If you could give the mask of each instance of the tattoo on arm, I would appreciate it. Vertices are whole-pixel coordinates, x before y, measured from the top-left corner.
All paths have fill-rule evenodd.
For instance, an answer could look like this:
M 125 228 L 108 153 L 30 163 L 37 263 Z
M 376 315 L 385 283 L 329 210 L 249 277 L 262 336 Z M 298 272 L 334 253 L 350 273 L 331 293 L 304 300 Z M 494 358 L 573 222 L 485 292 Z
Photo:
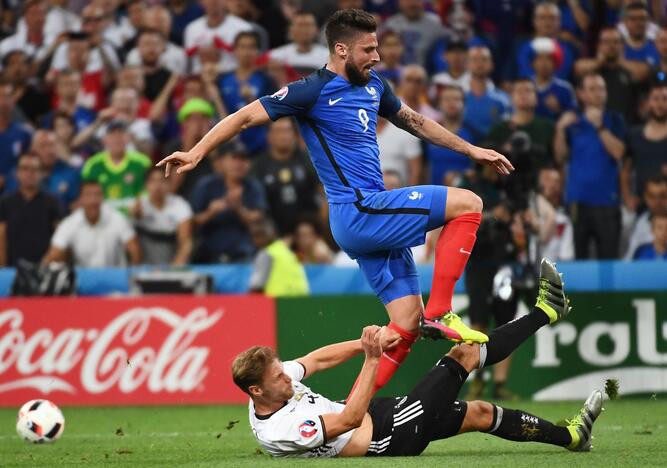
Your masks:
M 425 117 L 405 105 L 402 105 L 398 112 L 389 119 L 395 126 L 404 130 L 412 134 L 417 137 L 424 138 L 423 129 Z

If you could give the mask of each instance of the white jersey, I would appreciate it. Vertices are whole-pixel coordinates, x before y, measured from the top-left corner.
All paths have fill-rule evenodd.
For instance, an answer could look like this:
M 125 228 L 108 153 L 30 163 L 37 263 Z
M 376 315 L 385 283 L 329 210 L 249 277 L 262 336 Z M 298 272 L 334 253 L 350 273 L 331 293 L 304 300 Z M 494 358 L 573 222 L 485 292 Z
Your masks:
M 354 429 L 330 440 L 326 440 L 324 424 L 321 415 L 335 413 L 341 413 L 345 406 L 316 393 L 300 382 L 304 378 L 305 369 L 301 364 L 295 361 L 288 361 L 283 363 L 284 373 L 291 377 L 294 395 L 281 409 L 270 415 L 256 416 L 253 401 L 249 401 L 249 419 L 254 435 L 262 447 L 271 455 L 275 457 L 298 457 L 302 458 L 319 457 L 334 457 L 344 448 L 352 436 Z

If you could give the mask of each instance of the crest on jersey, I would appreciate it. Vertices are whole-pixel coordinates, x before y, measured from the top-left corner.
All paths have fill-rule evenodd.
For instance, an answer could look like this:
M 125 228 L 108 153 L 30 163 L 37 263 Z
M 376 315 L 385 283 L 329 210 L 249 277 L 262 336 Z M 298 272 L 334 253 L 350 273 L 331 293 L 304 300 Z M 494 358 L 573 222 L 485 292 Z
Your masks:
M 299 427 L 299 431 L 302 437 L 309 438 L 314 437 L 317 433 L 317 429 L 315 426 L 315 422 L 311 420 L 305 420 Z
M 375 99 L 377 98 L 377 93 L 376 89 L 372 86 L 366 86 L 365 88 L 368 93 Z
M 286 97 L 289 91 L 289 89 L 286 85 L 276 92 L 270 96 L 274 98 L 275 98 L 281 101 Z

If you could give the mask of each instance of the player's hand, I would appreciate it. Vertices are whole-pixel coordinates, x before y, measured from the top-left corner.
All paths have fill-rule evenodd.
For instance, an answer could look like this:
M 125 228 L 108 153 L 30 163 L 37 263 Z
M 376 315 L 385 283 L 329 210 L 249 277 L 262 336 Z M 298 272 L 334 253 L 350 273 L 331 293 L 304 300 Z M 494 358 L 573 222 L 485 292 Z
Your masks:
M 401 337 L 399 333 L 385 326 L 380 328 L 379 337 L 380 345 L 383 351 L 390 350 L 396 347 L 400 341 Z
M 513 165 L 510 162 L 505 156 L 493 150 L 474 146 L 473 146 L 469 153 L 470 158 L 474 161 L 479 163 L 488 165 L 494 168 L 496 172 L 502 175 L 509 175 L 514 169 Z
M 556 127 L 562 130 L 575 123 L 578 118 L 576 114 L 572 111 L 568 111 L 563 113 L 556 125 Z
M 374 325 L 363 328 L 361 339 L 361 344 L 367 358 L 372 358 L 379 359 L 382 354 L 382 348 L 380 342 L 380 327 Z
M 177 174 L 181 174 L 190 171 L 195 168 L 201 159 L 201 158 L 192 152 L 183 152 L 177 151 L 166 157 L 156 164 L 157 167 L 165 166 L 165 177 L 169 177 L 172 167 L 177 167 L 176 172 Z

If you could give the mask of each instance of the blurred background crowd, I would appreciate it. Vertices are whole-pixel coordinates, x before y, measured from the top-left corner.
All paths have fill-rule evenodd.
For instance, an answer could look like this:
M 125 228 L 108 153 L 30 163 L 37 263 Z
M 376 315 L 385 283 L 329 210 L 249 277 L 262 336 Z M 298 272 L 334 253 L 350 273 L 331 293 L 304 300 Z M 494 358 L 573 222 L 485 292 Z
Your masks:
M 2 0 L 0 37 L 0 266 L 15 266 L 21 259 L 36 263 L 68 261 L 77 266 L 100 267 L 133 264 L 167 264 L 249 262 L 279 238 L 301 263 L 352 264 L 330 236 L 323 193 L 293 121 L 286 119 L 243 131 L 238 140 L 224 145 L 189 174 L 165 179 L 153 163 L 174 151 L 187 151 L 219 120 L 250 102 L 326 65 L 328 53 L 322 34 L 323 21 L 338 8 L 363 8 L 377 15 L 380 62 L 377 68 L 404 102 L 466 140 L 504 152 L 518 170 L 506 179 L 485 168 L 473 166 L 463 155 L 423 142 L 382 120 L 377 129 L 386 189 L 419 184 L 440 184 L 469 188 L 484 198 L 485 216 L 470 264 L 483 278 L 470 285 L 502 292 L 502 279 L 494 275 L 500 264 L 531 264 L 543 255 L 554 260 L 587 259 L 667 259 L 667 3 L 663 0 L 432 0 L 27 0 Z M 414 253 L 417 263 L 433 261 L 432 235 Z M 268 280 L 259 267 L 258 285 Z

